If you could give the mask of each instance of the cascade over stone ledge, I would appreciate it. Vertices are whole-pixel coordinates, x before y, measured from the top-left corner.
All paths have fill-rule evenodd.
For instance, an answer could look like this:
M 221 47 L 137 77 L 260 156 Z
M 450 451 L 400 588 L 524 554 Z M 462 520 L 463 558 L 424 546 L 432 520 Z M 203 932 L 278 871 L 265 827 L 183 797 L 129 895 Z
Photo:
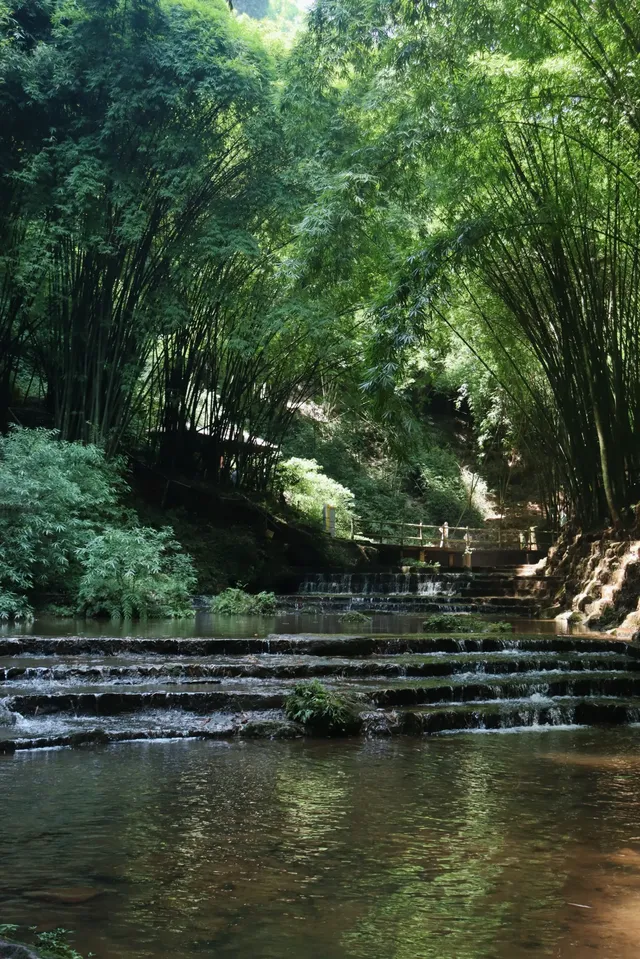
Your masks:
M 551 636 L 446 635 L 333 635 L 311 634 L 244 638 L 156 639 L 68 637 L 61 639 L 27 636 L 0 640 L 0 706 L 12 714 L 16 722 L 0 728 L 0 753 L 47 747 L 168 739 L 285 738 L 303 736 L 308 730 L 286 719 L 284 704 L 297 682 L 319 678 L 328 689 L 357 702 L 363 734 L 371 736 L 439 734 L 443 732 L 639 722 L 640 718 L 640 651 L 624 641 Z

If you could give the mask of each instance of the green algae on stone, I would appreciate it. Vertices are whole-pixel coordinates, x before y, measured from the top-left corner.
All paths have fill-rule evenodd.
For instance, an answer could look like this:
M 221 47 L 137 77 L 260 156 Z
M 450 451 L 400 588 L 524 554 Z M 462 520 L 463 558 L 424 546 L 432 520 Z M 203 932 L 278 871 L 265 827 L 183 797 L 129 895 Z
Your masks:
M 511 633 L 513 629 L 512 624 L 505 622 L 498 622 L 485 620 L 480 617 L 464 614 L 438 613 L 427 617 L 423 622 L 423 630 L 427 632 L 440 633 Z

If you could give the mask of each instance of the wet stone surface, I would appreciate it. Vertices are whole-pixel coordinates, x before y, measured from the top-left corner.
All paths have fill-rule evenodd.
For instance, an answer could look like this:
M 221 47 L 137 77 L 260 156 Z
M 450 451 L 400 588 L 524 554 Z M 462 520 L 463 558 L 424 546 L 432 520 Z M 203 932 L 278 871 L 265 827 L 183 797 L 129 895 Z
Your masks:
M 63 745 L 73 746 L 166 738 L 290 738 L 303 732 L 285 721 L 285 699 L 297 681 L 321 678 L 330 688 L 356 697 L 366 718 L 363 728 L 367 735 L 432 734 L 460 730 L 603 723 L 623 724 L 640 720 L 640 659 L 623 643 L 611 639 L 544 635 L 360 634 L 275 634 L 264 637 L 72 636 L 17 635 L 0 637 L 0 753 Z

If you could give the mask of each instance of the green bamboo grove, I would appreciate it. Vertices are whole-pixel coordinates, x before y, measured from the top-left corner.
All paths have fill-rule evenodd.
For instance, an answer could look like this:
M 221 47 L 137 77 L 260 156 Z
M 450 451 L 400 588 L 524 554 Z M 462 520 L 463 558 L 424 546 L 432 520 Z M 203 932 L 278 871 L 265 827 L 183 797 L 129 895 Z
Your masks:
M 343 408 L 366 409 L 392 437 L 402 417 L 420 419 L 409 385 L 416 369 L 437 368 L 453 390 L 463 390 L 482 438 L 537 475 L 540 500 L 552 522 L 564 513 L 581 526 L 629 523 L 639 500 L 640 295 L 640 14 L 631 0 L 449 0 L 423 5 L 403 0 L 317 0 L 294 39 L 276 43 L 273 29 L 217 0 L 4 0 L 0 4 L 0 429 L 16 421 L 55 428 L 62 439 L 100 445 L 109 456 L 136 450 L 153 463 L 260 490 L 272 487 L 282 445 L 302 404 L 331 395 Z M 233 462 L 225 453 L 231 438 L 239 451 Z

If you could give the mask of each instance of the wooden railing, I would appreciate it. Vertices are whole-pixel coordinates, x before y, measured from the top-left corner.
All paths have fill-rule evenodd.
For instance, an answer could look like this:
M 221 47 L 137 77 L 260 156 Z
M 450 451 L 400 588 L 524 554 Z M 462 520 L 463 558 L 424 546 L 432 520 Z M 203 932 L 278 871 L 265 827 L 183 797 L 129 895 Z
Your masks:
M 519 529 L 496 526 L 479 528 L 449 526 L 446 522 L 442 526 L 402 521 L 381 521 L 370 525 L 362 531 L 352 527 L 352 538 L 360 541 L 373 543 L 406 546 L 428 547 L 470 552 L 476 549 L 505 549 L 529 551 L 547 550 L 555 538 L 551 532 L 533 527 Z

